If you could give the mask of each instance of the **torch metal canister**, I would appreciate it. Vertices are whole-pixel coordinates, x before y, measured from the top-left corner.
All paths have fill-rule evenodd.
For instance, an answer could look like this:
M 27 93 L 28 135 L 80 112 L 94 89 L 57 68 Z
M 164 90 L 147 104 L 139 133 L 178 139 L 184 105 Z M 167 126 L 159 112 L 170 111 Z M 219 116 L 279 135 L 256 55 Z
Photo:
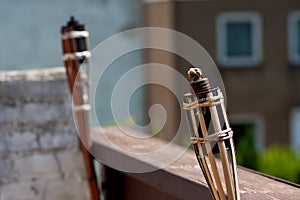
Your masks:
M 191 85 L 193 92 L 184 94 L 184 108 L 186 111 L 187 119 L 191 135 L 191 141 L 195 151 L 198 162 L 210 189 L 212 195 L 215 200 L 239 200 L 240 198 L 239 188 L 237 176 L 235 150 L 232 137 L 233 133 L 230 127 L 225 108 L 223 94 L 219 88 L 212 89 L 207 78 L 203 78 L 202 71 L 198 68 L 191 68 L 188 73 L 188 74 L 191 79 Z M 218 157 L 214 152 L 221 153 Z

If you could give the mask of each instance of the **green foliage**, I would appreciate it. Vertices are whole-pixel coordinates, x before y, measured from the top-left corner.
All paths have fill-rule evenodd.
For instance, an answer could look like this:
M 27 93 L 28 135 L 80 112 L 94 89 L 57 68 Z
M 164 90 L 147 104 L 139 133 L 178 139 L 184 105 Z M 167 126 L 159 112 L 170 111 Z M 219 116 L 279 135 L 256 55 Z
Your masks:
M 132 127 L 133 127 L 136 122 L 137 121 L 133 118 L 127 118 L 122 121 L 118 123 L 113 121 L 114 122 L 109 122 L 103 125 L 106 126 L 118 126 L 118 125 L 131 128 Z
M 258 155 L 255 149 L 255 142 L 253 126 L 245 126 L 243 132 L 243 134 L 239 137 L 237 142 L 236 143 L 237 161 L 238 165 L 242 165 L 242 166 L 256 170 L 257 168 L 257 163 Z
M 152 135 L 157 138 L 162 139 L 164 138 L 164 134 L 162 132 L 158 132 L 152 131 L 155 133 L 153 134 Z
M 264 173 L 297 183 L 300 183 L 300 160 L 292 151 L 289 147 L 284 147 L 274 146 L 269 148 L 263 153 L 263 154 L 259 156 L 258 163 L 258 170 Z

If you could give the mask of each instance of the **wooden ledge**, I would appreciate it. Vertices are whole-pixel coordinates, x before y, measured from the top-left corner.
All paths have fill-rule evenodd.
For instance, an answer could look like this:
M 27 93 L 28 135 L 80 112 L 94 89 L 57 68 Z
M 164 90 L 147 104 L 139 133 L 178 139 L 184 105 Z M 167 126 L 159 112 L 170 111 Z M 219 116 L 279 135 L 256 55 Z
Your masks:
M 96 128 L 91 131 L 92 151 L 97 158 L 101 158 L 100 161 L 109 166 L 115 166 L 121 171 L 125 170 L 124 174 L 140 181 L 162 192 L 180 199 L 192 200 L 204 199 L 211 199 L 207 184 L 199 167 L 193 151 L 191 150 L 186 150 L 182 147 L 174 144 L 167 145 L 168 143 L 159 139 L 151 137 L 146 139 L 147 135 L 126 129 L 122 130 L 115 127 L 108 128 Z M 241 193 L 241 199 L 257 200 L 282 199 L 297 200 L 300 196 L 300 189 L 299 185 L 280 181 L 275 178 L 261 174 L 257 172 L 238 167 L 238 174 Z M 134 173 L 132 172 L 151 171 L 147 173 Z M 162 151 L 160 151 L 161 148 L 166 148 Z M 175 162 L 170 162 L 175 158 Z

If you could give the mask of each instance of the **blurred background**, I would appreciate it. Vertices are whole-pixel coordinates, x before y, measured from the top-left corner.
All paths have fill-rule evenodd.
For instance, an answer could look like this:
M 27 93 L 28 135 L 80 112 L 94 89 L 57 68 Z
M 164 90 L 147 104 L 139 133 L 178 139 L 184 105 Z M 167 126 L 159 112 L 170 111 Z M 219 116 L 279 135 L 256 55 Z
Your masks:
M 228 112 L 235 138 L 238 164 L 299 183 L 300 179 L 299 151 L 300 123 L 300 92 L 300 67 L 300 41 L 300 5 L 298 1 L 277 1 L 273 3 L 266 1 L 246 1 L 229 0 L 225 1 L 181 1 L 146 3 L 144 7 L 145 11 L 145 26 L 159 26 L 174 29 L 190 36 L 201 44 L 213 58 L 220 70 L 226 89 Z M 175 68 L 183 74 L 188 70 L 189 64 L 181 58 L 171 55 L 164 55 L 170 59 L 169 64 L 174 64 Z M 150 52 L 147 57 L 155 61 L 164 62 L 169 59 L 161 59 Z
M 114 34 L 130 29 L 145 26 L 165 27 L 179 31 L 193 38 L 205 48 L 219 67 L 226 89 L 228 113 L 234 133 L 237 154 L 238 164 L 243 166 L 279 177 L 300 184 L 300 44 L 300 0 L 279 0 L 272 2 L 265 0 L 246 1 L 230 0 L 209 0 L 205 1 L 197 0 L 178 1 L 158 0 L 54 0 L 50 1 L 38 0 L 1 0 L 0 5 L 0 22 L 1 26 L 0 37 L 0 70 L 7 71 L 57 67 L 62 65 L 62 55 L 60 37 L 60 27 L 64 25 L 72 14 L 81 22 L 87 25 L 90 36 L 90 49 L 96 48 L 97 44 Z M 108 108 L 111 89 L 122 74 L 132 68 L 142 63 L 155 62 L 168 65 L 185 75 L 190 65 L 186 60 L 170 53 L 157 50 L 146 50 L 133 52 L 120 58 L 114 62 L 107 73 L 116 73 L 115 79 L 104 78 L 100 83 L 98 97 L 96 101 L 97 110 L 102 120 L 100 125 L 113 125 L 114 121 Z M 148 119 L 144 114 L 149 106 L 156 103 L 164 104 L 168 114 L 180 112 L 178 105 L 171 93 L 167 89 L 156 86 L 145 88 L 136 93 L 131 103 L 131 113 L 138 119 L 140 124 L 146 124 Z M 170 140 L 174 135 L 179 119 L 173 114 L 169 114 L 166 124 L 158 137 Z M 129 38 L 123 38 L 127 46 L 139 40 L 133 36 Z M 4 133 L 3 126 L 0 130 Z

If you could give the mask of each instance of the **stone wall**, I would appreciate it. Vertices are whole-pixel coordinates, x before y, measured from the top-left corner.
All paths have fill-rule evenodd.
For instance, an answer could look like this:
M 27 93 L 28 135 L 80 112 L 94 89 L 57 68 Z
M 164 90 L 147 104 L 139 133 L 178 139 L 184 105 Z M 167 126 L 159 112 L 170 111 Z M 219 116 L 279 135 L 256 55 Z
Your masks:
M 34 200 L 38 199 L 47 200 L 72 200 L 77 199 L 79 200 L 88 199 L 88 191 L 83 159 L 79 147 L 77 135 L 72 116 L 71 105 L 71 101 L 65 77 L 65 72 L 63 68 L 54 68 L 52 69 L 11 72 L 0 72 L 0 200 Z

